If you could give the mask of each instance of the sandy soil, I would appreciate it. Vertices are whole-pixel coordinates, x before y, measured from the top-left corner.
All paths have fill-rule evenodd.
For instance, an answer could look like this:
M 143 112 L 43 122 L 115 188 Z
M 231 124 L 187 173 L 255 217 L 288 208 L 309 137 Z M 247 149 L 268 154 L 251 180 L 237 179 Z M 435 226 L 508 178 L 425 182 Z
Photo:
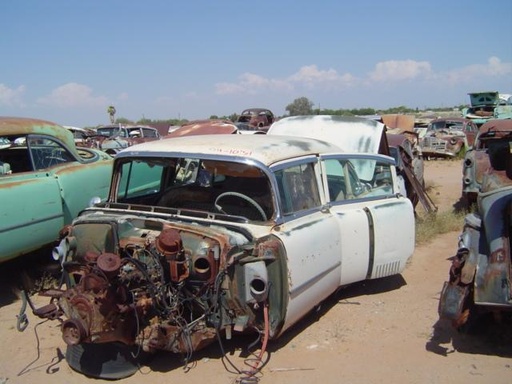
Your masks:
M 444 383 L 512 383 L 512 340 L 503 336 L 503 326 L 495 326 L 476 335 L 458 334 L 450 325 L 438 320 L 437 309 L 439 294 L 448 273 L 449 259 L 456 251 L 458 231 L 438 236 L 428 244 L 417 247 L 410 263 L 401 276 L 359 283 L 339 291 L 279 340 L 269 344 L 266 364 L 258 378 L 260 383 L 309 383 L 313 382 L 334 383 L 414 383 L 421 384 Z M 43 322 L 29 314 L 30 324 L 23 334 L 16 330 L 16 319 L 21 303 L 12 285 L 19 273 L 19 265 L 3 265 L 1 273 L 0 320 L 0 335 L 3 346 L 0 350 L 0 383 L 33 383 L 37 382 L 68 383 L 105 382 L 88 378 L 71 370 L 63 358 L 65 348 L 57 322 Z M 153 383 L 234 383 L 242 378 L 230 364 L 240 370 L 248 368 L 244 363 L 250 363 L 246 348 L 254 340 L 249 337 L 224 344 L 224 358 L 217 343 L 196 354 L 188 369 L 184 369 L 180 356 L 163 353 L 156 356 L 131 377 L 118 381 L 124 384 L 146 381 Z M 426 184 L 435 186 L 430 195 L 441 210 L 451 210 L 458 204 L 460 193 L 461 165 L 459 161 L 436 161 L 426 162 Z

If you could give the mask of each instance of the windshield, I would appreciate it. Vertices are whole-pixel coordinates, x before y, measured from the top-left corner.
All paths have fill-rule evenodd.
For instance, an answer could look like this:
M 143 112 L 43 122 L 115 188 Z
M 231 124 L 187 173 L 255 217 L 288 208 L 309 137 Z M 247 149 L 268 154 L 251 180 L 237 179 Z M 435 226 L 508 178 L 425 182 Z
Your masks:
M 178 209 L 192 210 L 238 216 L 251 220 L 262 221 L 269 220 L 274 214 L 273 198 L 271 192 L 270 182 L 264 172 L 256 166 L 241 163 L 193 158 L 143 158 L 139 159 L 123 159 L 118 162 L 116 168 L 118 174 L 115 201 L 121 203 L 138 204 Z
M 102 128 L 97 128 L 97 133 L 103 136 L 109 137 L 116 136 L 126 137 L 126 132 L 123 128 L 115 127 L 100 127 Z
M 441 121 L 439 122 L 433 122 L 431 125 L 431 129 L 434 130 L 451 129 L 455 129 L 462 130 L 463 126 L 462 122 L 456 121 Z

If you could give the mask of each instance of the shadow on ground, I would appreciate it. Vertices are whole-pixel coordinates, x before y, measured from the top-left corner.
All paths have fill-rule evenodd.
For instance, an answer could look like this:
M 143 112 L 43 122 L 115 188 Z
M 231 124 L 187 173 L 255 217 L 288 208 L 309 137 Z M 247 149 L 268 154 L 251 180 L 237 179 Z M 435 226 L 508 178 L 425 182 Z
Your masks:
M 52 248 L 50 247 L 22 256 L 6 262 L 2 263 L 0 270 L 0 307 L 8 305 L 16 301 L 20 298 L 20 289 L 24 289 L 30 292 L 39 284 L 45 275 L 54 275 L 58 266 L 51 257 L 51 252 Z
M 141 370 L 143 373 L 145 369 L 160 372 L 166 372 L 181 368 L 182 369 L 193 368 L 197 362 L 203 359 L 220 360 L 228 372 L 239 375 L 241 370 L 247 369 L 246 364 L 240 364 L 240 357 L 248 362 L 255 357 L 253 353 L 260 349 L 259 335 L 254 334 L 234 335 L 232 340 L 226 340 L 222 335 L 221 343 L 215 342 L 203 350 L 195 352 L 186 366 L 184 356 L 166 352 L 159 352 L 150 359 Z M 361 282 L 339 289 L 276 340 L 272 340 L 268 345 L 265 358 L 265 365 L 271 358 L 272 353 L 284 347 L 303 331 L 319 320 L 336 305 L 360 305 L 356 298 L 367 295 L 374 295 L 398 289 L 407 284 L 401 274 L 389 277 Z
M 505 314 L 499 322 L 490 313 L 483 316 L 469 329 L 460 331 L 453 327 L 449 320 L 439 319 L 433 326 L 433 333 L 430 339 L 426 344 L 426 350 L 442 356 L 446 356 L 455 352 L 471 354 L 490 355 L 504 357 L 512 357 L 512 313 Z

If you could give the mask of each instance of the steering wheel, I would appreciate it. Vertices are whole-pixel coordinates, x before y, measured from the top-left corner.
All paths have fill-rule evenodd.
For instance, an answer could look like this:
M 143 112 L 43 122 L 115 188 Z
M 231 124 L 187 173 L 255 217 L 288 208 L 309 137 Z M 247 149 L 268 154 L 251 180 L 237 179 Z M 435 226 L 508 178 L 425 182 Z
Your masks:
M 229 196 L 240 198 L 244 200 L 254 207 L 259 213 L 264 221 L 268 220 L 267 219 L 266 215 L 263 209 L 262 208 L 256 201 L 249 197 L 241 193 L 235 192 L 225 192 L 221 194 L 215 199 L 215 200 L 214 204 L 216 209 L 220 212 L 226 214 L 227 214 L 218 203 L 222 198 Z

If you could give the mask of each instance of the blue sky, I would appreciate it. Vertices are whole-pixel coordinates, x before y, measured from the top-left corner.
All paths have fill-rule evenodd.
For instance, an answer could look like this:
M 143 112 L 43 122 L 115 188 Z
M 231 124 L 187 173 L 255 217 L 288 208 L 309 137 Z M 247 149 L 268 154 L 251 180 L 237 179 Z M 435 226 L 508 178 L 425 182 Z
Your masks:
M 5 0 L 0 2 L 2 29 L 0 36 L 0 115 L 38 117 L 65 125 L 90 126 L 108 123 L 107 106 L 115 105 L 118 117 L 161 119 L 184 118 L 189 120 L 239 113 L 247 107 L 267 107 L 279 115 L 285 114 L 285 107 L 299 97 L 306 97 L 321 109 L 360 108 L 386 108 L 403 105 L 414 108 L 450 106 L 468 103 L 468 92 L 489 90 L 512 93 L 512 1 L 437 0 L 421 1 L 392 0 L 324 1 L 284 0 L 237 1 L 233 0 L 141 1 L 111 0 Z

